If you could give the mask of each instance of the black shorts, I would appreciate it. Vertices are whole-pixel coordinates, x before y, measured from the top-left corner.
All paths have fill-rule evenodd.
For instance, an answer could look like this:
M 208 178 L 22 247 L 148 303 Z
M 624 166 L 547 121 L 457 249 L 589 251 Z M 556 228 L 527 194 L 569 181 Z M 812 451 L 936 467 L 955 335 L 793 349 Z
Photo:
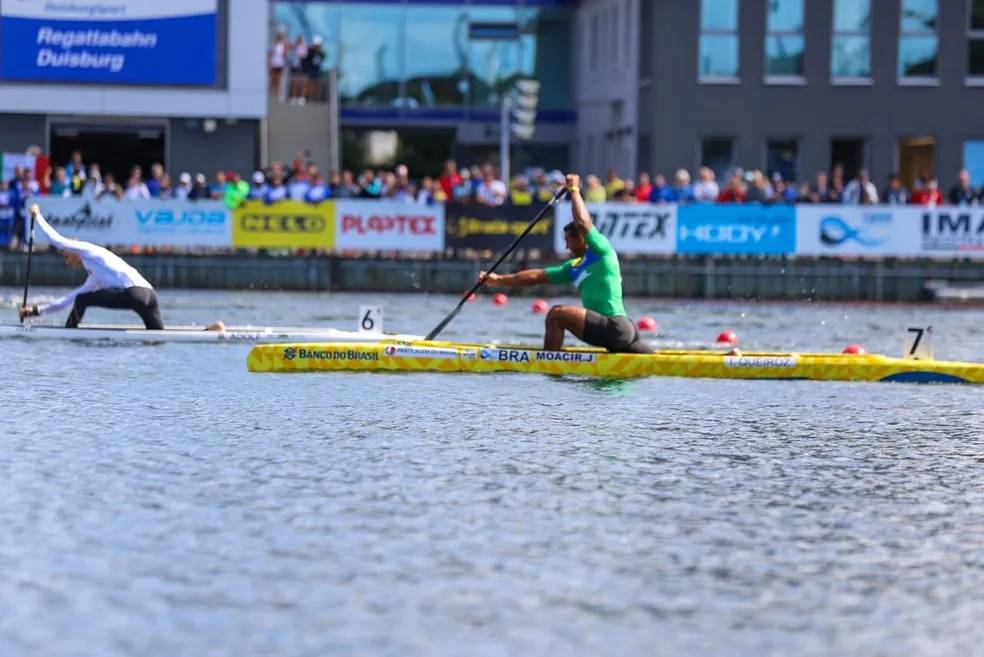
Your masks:
M 587 309 L 586 314 L 584 334 L 583 340 L 591 345 L 601 347 L 611 352 L 622 353 L 652 353 L 653 349 L 647 343 L 642 340 L 634 323 L 628 318 L 624 316 L 605 316 Z

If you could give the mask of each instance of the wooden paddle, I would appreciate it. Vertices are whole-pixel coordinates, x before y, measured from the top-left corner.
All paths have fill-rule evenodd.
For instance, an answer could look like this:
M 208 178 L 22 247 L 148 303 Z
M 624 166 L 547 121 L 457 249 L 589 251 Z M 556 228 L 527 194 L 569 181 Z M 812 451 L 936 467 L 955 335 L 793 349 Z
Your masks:
M 528 235 L 549 209 L 555 206 L 567 193 L 566 188 L 560 188 L 551 199 L 537 214 L 525 229 L 507 248 L 493 265 L 485 273 L 492 273 L 515 249 L 524 237 Z M 460 312 L 471 295 L 481 288 L 485 283 L 485 279 L 480 279 L 462 298 L 456 307 L 424 338 L 429 341 L 436 338 L 443 330 Z

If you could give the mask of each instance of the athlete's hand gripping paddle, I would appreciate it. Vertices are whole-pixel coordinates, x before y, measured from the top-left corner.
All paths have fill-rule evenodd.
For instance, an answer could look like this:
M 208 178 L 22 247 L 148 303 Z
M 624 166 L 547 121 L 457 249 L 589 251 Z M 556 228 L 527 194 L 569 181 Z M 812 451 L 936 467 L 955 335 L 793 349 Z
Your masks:
M 560 188 L 551 199 L 537 214 L 525 229 L 507 248 L 498 259 L 486 272 L 486 276 L 479 279 L 468 292 L 466 292 L 456 307 L 426 336 L 425 340 L 434 340 L 443 330 L 457 315 L 462 309 L 470 297 L 486 283 L 487 275 L 493 273 L 498 266 L 513 252 L 518 245 L 532 230 L 543 217 L 548 210 L 556 205 L 567 193 L 567 188 Z

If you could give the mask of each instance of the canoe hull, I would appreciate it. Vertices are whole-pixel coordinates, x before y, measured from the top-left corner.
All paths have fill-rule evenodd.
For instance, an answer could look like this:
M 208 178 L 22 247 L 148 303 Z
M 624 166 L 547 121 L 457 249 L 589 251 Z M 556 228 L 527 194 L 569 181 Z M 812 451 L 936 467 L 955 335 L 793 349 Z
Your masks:
M 652 376 L 751 379 L 965 383 L 984 384 L 984 363 L 906 360 L 876 355 L 769 353 L 750 353 L 735 355 L 706 351 L 664 350 L 651 355 L 615 354 L 586 349 L 551 352 L 532 348 L 416 342 L 404 343 L 390 341 L 378 343 L 276 344 L 255 346 L 248 357 L 248 370 L 255 372 L 330 372 L 334 371 L 455 372 L 482 373 L 509 372 L 608 378 L 634 378 Z

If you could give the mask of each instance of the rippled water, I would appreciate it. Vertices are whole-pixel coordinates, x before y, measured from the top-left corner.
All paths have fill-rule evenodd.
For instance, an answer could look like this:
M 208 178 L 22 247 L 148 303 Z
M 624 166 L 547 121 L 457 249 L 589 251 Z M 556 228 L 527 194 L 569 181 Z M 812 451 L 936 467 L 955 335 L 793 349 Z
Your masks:
M 984 392 L 976 387 L 673 379 L 606 382 L 514 375 L 248 375 L 243 345 L 101 346 L 9 340 L 1 342 L 3 393 L 0 458 L 0 656 L 371 655 L 980 655 L 984 634 Z M 629 307 L 661 322 L 661 344 L 706 343 L 723 328 L 737 329 L 746 347 L 839 349 L 848 342 L 862 342 L 871 350 L 898 353 L 907 323 L 933 323 L 940 357 L 984 360 L 981 311 L 948 311 L 924 307 L 694 303 L 633 300 Z M 453 304 L 451 297 L 164 291 L 165 321 L 352 326 L 360 303 L 383 303 L 389 330 L 425 333 Z M 520 298 L 499 309 L 483 298 L 467 308 L 445 334 L 450 338 L 539 339 L 541 322 Z M 5 289 L 3 313 L 9 315 L 17 290 Z M 118 320 L 120 315 L 94 312 L 90 321 Z

